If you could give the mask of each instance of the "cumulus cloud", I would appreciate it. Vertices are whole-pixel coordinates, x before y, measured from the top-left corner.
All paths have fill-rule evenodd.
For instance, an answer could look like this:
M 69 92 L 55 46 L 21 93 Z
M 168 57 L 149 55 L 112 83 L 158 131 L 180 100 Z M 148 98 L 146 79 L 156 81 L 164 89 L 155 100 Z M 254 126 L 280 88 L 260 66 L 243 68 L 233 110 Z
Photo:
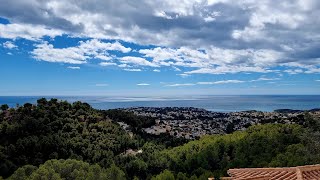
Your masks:
M 155 64 L 146 60 L 146 59 L 139 57 L 130 56 L 127 56 L 120 58 L 120 61 L 125 64 L 131 64 L 141 66 L 146 66 L 157 67 L 159 66 Z
M 0 37 L 3 38 L 10 39 L 14 39 L 21 38 L 31 40 L 38 40 L 43 37 L 46 36 L 52 37 L 61 36 L 63 33 L 63 31 L 55 29 L 49 29 L 42 25 L 22 24 L 0 24 Z M 0 7 L 2 6 L 1 4 Z
M 239 72 L 269 72 L 268 67 L 276 66 L 281 61 L 284 56 L 282 52 L 277 51 L 269 49 L 261 49 L 257 50 L 250 48 L 237 50 L 224 48 L 219 48 L 211 45 L 208 49 L 193 49 L 185 47 L 181 47 L 177 49 L 169 48 L 163 48 L 159 47 L 151 49 L 142 49 L 138 51 L 144 56 L 152 59 L 154 63 L 160 66 L 172 66 L 174 70 L 181 70 L 176 67 L 183 67 L 198 68 L 198 69 L 184 73 L 185 74 L 194 74 L 199 73 L 206 74 L 204 73 L 211 74 L 238 73 Z
M 133 66 L 126 64 L 119 64 L 118 67 L 125 68 L 132 68 Z
M 52 44 L 48 44 L 48 42 L 47 42 L 40 44 L 36 45 L 36 50 L 35 48 L 32 52 L 33 57 L 38 60 L 41 60 L 49 62 L 56 62 L 74 64 L 82 64 L 86 63 L 88 56 L 87 56 L 77 48 L 64 48 L 58 49 L 54 48 Z
M 35 48 L 31 53 L 35 59 L 40 60 L 51 62 L 56 62 L 74 64 L 82 64 L 87 63 L 87 60 L 94 59 L 98 59 L 108 61 L 113 58 L 109 56 L 108 51 L 119 51 L 125 53 L 130 52 L 132 48 L 127 48 L 123 46 L 118 42 L 112 43 L 106 43 L 96 39 L 91 39 L 93 40 L 81 41 L 79 42 L 79 46 L 63 48 L 56 48 L 51 44 L 47 42 L 40 43 L 35 45 Z M 110 63 L 100 63 L 102 66 L 106 65 L 110 65 Z
M 310 16 L 315 16 L 320 3 L 316 0 L 306 0 L 308 1 L 297 0 L 293 1 L 287 0 L 276 6 L 272 0 L 250 1 L 246 1 L 218 0 L 220 1 L 203 0 L 189 1 L 179 0 L 172 2 L 171 0 L 139 1 L 139 6 L 135 3 L 129 3 L 123 0 L 115 1 L 87 1 L 81 0 L 76 3 L 72 3 L 68 1 L 41 1 L 31 0 L 31 2 L 17 1 L 4 1 L 0 7 L 0 15 L 9 19 L 14 22 L 19 23 L 23 22 L 28 24 L 45 26 L 49 28 L 59 29 L 69 33 L 93 37 L 129 40 L 142 43 L 173 45 L 184 43 L 199 45 L 200 44 L 213 44 L 214 40 L 222 40 L 227 42 L 233 39 L 232 34 L 235 30 L 239 33 L 238 38 L 247 37 L 253 34 L 270 34 L 273 36 L 264 36 L 263 38 L 271 37 L 275 38 L 280 33 L 284 31 L 298 31 L 299 28 L 304 26 L 313 27 L 310 31 L 315 31 L 313 21 L 317 22 L 316 18 L 310 18 Z M 243 32 L 246 28 L 251 34 Z M 277 31 L 272 31 L 272 27 L 276 27 Z M 21 15 L 21 13 L 16 13 L 21 11 L 26 12 Z M 167 37 L 166 33 L 172 35 Z M 160 39 L 165 39 L 162 41 L 157 41 Z
M 84 51 L 96 53 L 99 51 L 119 51 L 125 53 L 127 53 L 131 51 L 131 48 L 124 47 L 123 45 L 118 42 L 110 43 L 106 43 L 96 39 L 91 39 L 93 40 L 84 41 L 86 42 L 81 41 L 80 44 L 79 48 L 84 50 Z
M 102 62 L 98 64 L 101 66 L 114 66 L 118 64 L 111 62 L 110 62 Z
M 158 69 L 154 69 L 153 72 L 160 72 L 162 71 Z
M 150 49 L 143 49 L 139 50 L 139 53 L 143 54 L 143 56 L 147 57 L 152 58 L 155 63 L 165 66 L 176 65 L 183 66 L 196 66 L 198 67 L 203 65 L 205 62 L 201 62 L 209 58 L 207 54 L 198 50 L 191 49 L 186 47 L 182 47 L 177 49 L 170 48 L 166 48 L 156 47 L 158 48 Z
M 13 39 L 21 38 L 40 41 L 46 36 L 53 37 L 64 35 L 83 38 L 93 38 L 93 41 L 85 41 L 77 47 L 63 48 L 55 48 L 48 43 L 38 44 L 32 54 L 38 60 L 76 64 L 86 63 L 89 59 L 94 58 L 106 61 L 114 60 L 107 51 L 118 51 L 122 53 L 127 53 L 133 50 L 123 46 L 120 42 L 131 42 L 141 45 L 154 45 L 155 48 L 145 48 L 136 51 L 141 55 L 121 56 L 117 57 L 121 63 L 133 66 L 137 69 L 141 66 L 156 67 L 170 67 L 180 69 L 190 68 L 184 74 L 217 74 L 251 72 L 257 72 L 261 73 L 272 72 L 272 68 L 292 63 L 297 63 L 301 65 L 309 65 L 305 68 L 292 67 L 285 69 L 289 74 L 306 73 L 319 73 L 320 56 L 319 52 L 320 40 L 319 30 L 320 26 L 318 15 L 320 11 L 320 2 L 316 0 L 284 0 L 279 3 L 272 0 L 253 1 L 249 0 L 240 1 L 226 0 L 197 0 L 193 1 L 177 0 L 156 0 L 152 1 L 144 0 L 133 3 L 124 0 L 112 1 L 90 1 L 80 0 L 76 2 L 51 0 L 45 1 L 31 0 L 27 2 L 20 0 L 16 1 L 5 1 L 0 4 L 0 16 L 9 20 L 11 24 L 0 24 L 0 38 Z M 119 40 L 113 43 L 105 43 L 100 39 Z M 53 51 L 51 53 L 45 52 L 47 50 Z
M 132 56 L 116 57 L 109 54 L 110 51 L 119 51 L 126 54 L 133 49 L 125 47 L 118 42 L 110 43 L 106 43 L 96 39 L 91 40 L 83 41 L 79 41 L 79 46 L 64 48 L 56 48 L 46 42 L 36 45 L 36 49 L 34 49 L 32 53 L 36 59 L 52 62 L 59 62 L 75 64 L 80 64 L 85 63 L 90 59 L 98 59 L 108 61 L 115 59 L 120 62 L 100 62 L 101 66 L 117 65 L 122 68 L 146 66 L 147 67 L 162 67 L 171 66 L 176 71 L 182 71 L 177 67 L 197 68 L 194 70 L 190 70 L 180 74 L 182 76 L 187 76 L 187 74 L 220 74 L 246 72 L 257 72 L 262 73 L 273 72 L 269 68 L 270 65 L 275 66 L 282 56 L 282 53 L 272 50 L 265 49 L 257 50 L 252 49 L 236 50 L 224 49 L 211 46 L 207 50 L 193 49 L 185 47 L 181 47 L 177 49 L 171 48 L 163 48 L 159 47 L 151 49 L 140 49 L 139 53 L 144 57 Z M 155 72 L 161 71 L 160 69 L 156 69 Z
M 5 42 L 1 45 L 5 48 L 10 49 L 14 49 L 19 47 L 17 46 L 11 41 L 7 41 Z

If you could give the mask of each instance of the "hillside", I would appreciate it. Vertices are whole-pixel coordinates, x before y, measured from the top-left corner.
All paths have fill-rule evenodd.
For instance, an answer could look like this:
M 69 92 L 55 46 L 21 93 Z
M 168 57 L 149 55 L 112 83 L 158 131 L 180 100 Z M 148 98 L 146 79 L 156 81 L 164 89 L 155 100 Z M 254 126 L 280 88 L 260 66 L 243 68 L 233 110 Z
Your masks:
M 213 175 L 217 177 L 226 175 L 226 169 L 240 167 L 260 167 L 293 166 L 320 163 L 320 134 L 317 127 L 318 120 L 306 116 L 304 125 L 276 124 L 259 125 L 250 127 L 245 131 L 237 131 L 231 134 L 223 135 L 212 135 L 204 136 L 199 139 L 188 142 L 184 139 L 180 139 L 168 136 L 154 136 L 143 133 L 142 129 L 154 124 L 154 119 L 135 115 L 130 112 L 115 110 L 102 111 L 93 109 L 86 103 L 76 102 L 71 104 L 65 101 L 38 99 L 36 106 L 28 103 L 16 108 L 9 108 L 3 105 L 0 112 L 0 175 L 4 178 L 16 179 L 21 175 L 34 180 L 41 173 L 45 176 L 49 175 L 58 179 L 68 177 L 60 169 L 69 166 L 70 177 L 80 176 L 97 179 L 102 179 L 110 176 L 110 172 L 115 175 L 112 179 L 131 179 L 135 178 L 144 179 L 205 179 Z M 123 129 L 118 122 L 124 122 L 130 125 L 131 129 Z M 74 169 L 87 169 L 81 175 Z M 92 176 L 92 171 L 99 172 L 96 176 Z

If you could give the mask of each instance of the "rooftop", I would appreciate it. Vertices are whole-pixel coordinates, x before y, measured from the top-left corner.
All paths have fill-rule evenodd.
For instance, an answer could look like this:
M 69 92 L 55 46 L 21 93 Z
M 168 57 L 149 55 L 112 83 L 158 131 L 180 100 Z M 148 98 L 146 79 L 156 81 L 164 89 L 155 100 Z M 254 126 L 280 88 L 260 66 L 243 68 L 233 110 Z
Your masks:
M 252 168 L 232 169 L 228 170 L 228 174 L 232 176 L 227 179 L 236 180 L 289 180 L 316 180 L 320 179 L 320 165 L 318 164 L 316 165 L 310 165 L 293 167 L 277 168 Z

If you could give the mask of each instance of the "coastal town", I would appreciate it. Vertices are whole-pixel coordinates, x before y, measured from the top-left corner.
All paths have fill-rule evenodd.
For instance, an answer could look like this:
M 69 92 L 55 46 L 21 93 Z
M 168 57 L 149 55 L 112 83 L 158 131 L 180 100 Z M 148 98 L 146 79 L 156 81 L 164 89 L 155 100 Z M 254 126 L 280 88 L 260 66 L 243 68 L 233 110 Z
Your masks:
M 136 107 L 134 108 L 130 108 L 124 109 L 125 111 L 132 112 L 137 115 L 155 118 L 155 125 L 147 128 L 142 129 L 147 133 L 157 135 L 165 133 L 178 138 L 196 139 L 204 135 L 219 134 L 223 134 L 230 133 L 237 130 L 244 130 L 250 126 L 254 125 L 270 123 L 295 124 L 303 124 L 305 119 L 305 114 L 307 113 L 312 117 L 320 117 L 320 109 L 315 109 L 307 111 L 291 110 L 277 110 L 273 112 L 247 111 L 225 113 L 219 112 L 214 112 L 199 108 L 187 107 Z

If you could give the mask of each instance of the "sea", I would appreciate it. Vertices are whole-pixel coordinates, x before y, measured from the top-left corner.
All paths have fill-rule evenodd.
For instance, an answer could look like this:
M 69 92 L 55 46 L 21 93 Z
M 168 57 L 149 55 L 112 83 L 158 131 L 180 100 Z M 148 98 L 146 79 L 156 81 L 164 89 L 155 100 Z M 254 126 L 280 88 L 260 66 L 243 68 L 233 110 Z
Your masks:
M 0 104 L 7 104 L 11 107 L 15 107 L 18 105 L 22 105 L 25 103 L 29 103 L 36 104 L 37 99 L 44 97 L 48 99 L 52 98 L 56 98 L 61 100 L 65 100 L 71 103 L 77 101 L 87 102 L 93 107 L 97 109 L 113 109 L 118 108 L 141 107 L 188 107 L 203 108 L 210 111 L 221 112 L 230 112 L 254 110 L 267 112 L 271 112 L 277 109 L 309 110 L 311 109 L 320 108 L 320 95 L 227 95 L 214 95 L 216 96 L 209 95 L 205 96 L 200 96 L 167 97 L 126 97 L 104 96 L 0 96 Z

